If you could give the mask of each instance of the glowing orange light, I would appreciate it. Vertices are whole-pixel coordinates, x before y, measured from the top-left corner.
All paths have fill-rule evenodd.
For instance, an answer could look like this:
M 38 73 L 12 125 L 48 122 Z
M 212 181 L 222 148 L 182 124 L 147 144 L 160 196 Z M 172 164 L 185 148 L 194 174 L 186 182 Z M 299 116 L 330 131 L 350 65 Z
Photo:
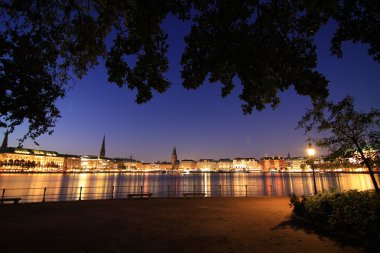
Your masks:
M 315 150 L 312 146 L 310 142 L 307 149 L 307 154 L 311 157 L 315 155 Z

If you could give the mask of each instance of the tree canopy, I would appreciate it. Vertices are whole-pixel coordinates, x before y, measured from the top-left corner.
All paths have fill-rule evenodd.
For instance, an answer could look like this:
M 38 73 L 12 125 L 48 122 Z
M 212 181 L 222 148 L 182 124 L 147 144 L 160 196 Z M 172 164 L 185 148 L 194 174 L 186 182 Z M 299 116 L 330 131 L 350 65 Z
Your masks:
M 57 99 L 65 96 L 68 84 L 73 77 L 81 78 L 104 58 L 109 82 L 137 91 L 136 103 L 144 103 L 150 100 L 155 92 L 163 93 L 172 85 L 165 76 L 169 69 L 167 56 L 168 44 L 168 31 L 164 31 L 161 24 L 170 15 L 191 23 L 191 32 L 185 37 L 186 47 L 181 59 L 183 84 L 185 88 L 194 89 L 204 84 L 207 78 L 209 82 L 221 83 L 221 95 L 226 96 L 240 83 L 243 88 L 240 97 L 244 114 L 250 114 L 254 110 L 262 110 L 268 105 L 275 107 L 281 102 L 277 94 L 293 86 L 298 94 L 310 97 L 314 103 L 325 100 L 328 95 L 328 80 L 316 70 L 317 58 L 314 36 L 329 20 L 335 20 L 337 27 L 331 42 L 331 52 L 339 57 L 343 56 L 341 47 L 344 40 L 368 44 L 368 53 L 373 56 L 375 61 L 380 62 L 380 2 L 376 0 L 297 0 L 293 1 L 277 0 L 262 1 L 258 0 L 245 1 L 213 0 L 206 1 L 194 0 L 134 0 L 120 1 L 98 0 L 29 0 L 0 0 L 0 99 L 0 126 L 13 131 L 14 127 L 25 122 L 29 122 L 29 131 L 24 137 L 33 139 L 46 132 L 50 134 L 60 114 L 55 104 Z
M 380 191 L 372 170 L 375 160 L 379 156 L 380 144 L 380 111 L 377 109 L 372 109 L 366 113 L 355 110 L 353 97 L 347 96 L 341 101 L 336 103 L 332 102 L 326 102 L 309 110 L 299 122 L 298 126 L 305 129 L 306 134 L 314 131 L 322 135 L 311 139 L 315 142 L 317 146 L 329 149 L 331 158 L 344 157 L 358 157 L 362 163 L 368 168 L 376 191 Z

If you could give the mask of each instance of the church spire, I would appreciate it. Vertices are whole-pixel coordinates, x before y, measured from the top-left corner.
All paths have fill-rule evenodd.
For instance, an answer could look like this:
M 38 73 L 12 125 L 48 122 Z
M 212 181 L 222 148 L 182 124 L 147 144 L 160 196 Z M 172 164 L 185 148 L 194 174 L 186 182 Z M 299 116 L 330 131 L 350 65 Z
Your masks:
M 8 147 L 8 130 L 7 130 L 4 135 L 4 138 L 2 144 L 0 148 L 0 151 L 5 151 Z
M 100 156 L 98 157 L 103 158 L 105 157 L 105 135 L 104 135 L 101 148 L 100 152 Z
M 176 147 L 174 147 L 172 153 L 172 169 L 174 170 L 178 168 L 177 163 L 177 158 Z

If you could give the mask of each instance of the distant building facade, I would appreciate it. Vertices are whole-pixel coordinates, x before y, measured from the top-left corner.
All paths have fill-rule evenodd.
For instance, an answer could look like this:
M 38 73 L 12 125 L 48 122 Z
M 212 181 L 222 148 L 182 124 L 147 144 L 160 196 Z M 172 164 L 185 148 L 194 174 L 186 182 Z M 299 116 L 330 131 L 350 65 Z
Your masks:
M 201 159 L 197 162 L 196 167 L 197 169 L 203 171 L 216 171 L 218 170 L 218 166 L 217 161 L 216 161 L 212 159 Z
M 185 159 L 186 160 L 181 160 L 179 164 L 179 169 L 182 170 L 196 170 L 197 166 L 196 168 L 197 162 L 193 160 L 189 160 Z
M 66 155 L 65 158 L 63 167 L 64 171 L 70 172 L 71 171 L 80 171 L 81 169 L 81 160 L 80 156 Z
M 286 161 L 283 157 L 279 156 L 275 156 L 273 157 L 264 157 L 260 159 L 261 170 L 265 172 L 268 171 L 280 171 L 284 170 L 285 171 L 287 166 Z
M 81 156 L 81 168 L 84 170 L 88 171 L 105 170 L 110 168 L 112 160 L 111 159 L 96 157 L 98 156 L 91 156 L 85 155 L 87 156 Z
M 64 165 L 65 157 L 58 154 L 57 152 L 40 150 L 8 147 L 0 152 L 0 171 L 5 172 L 13 172 L 22 171 L 26 172 L 30 171 L 43 172 L 63 171 Z
M 233 167 L 233 161 L 229 159 L 220 159 L 217 164 L 219 170 L 226 171 L 230 171 Z
M 172 164 L 168 162 L 157 162 L 158 168 L 158 169 L 163 170 L 168 170 L 172 169 Z
M 232 168 L 236 170 L 260 170 L 260 165 L 259 161 L 254 158 L 234 158 L 233 161 Z
M 287 160 L 287 171 L 292 172 L 302 172 L 306 170 L 309 166 L 308 164 L 307 166 L 307 158 L 303 157 L 291 157 L 293 158 L 288 157 Z

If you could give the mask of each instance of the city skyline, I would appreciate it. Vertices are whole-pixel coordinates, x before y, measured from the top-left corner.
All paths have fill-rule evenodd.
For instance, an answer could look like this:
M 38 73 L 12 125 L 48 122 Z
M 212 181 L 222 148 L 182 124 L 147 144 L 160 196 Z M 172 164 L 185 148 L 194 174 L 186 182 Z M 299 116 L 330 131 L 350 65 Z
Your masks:
M 134 160 L 142 162 L 145 161 L 134 159 L 136 158 L 132 156 L 128 157 L 121 157 L 107 156 L 105 151 L 106 147 L 105 143 L 106 139 L 104 134 L 102 141 L 99 154 L 78 154 L 62 153 L 57 150 L 43 150 L 39 148 L 39 143 L 35 142 L 35 148 L 30 147 L 10 146 L 7 145 L 8 141 L 8 133 L 5 132 L 0 151 L 7 153 L 9 147 L 12 154 L 15 150 L 19 150 L 18 154 L 19 152 L 24 155 L 24 151 L 35 152 L 53 152 L 61 156 L 87 157 L 89 156 L 93 157 L 97 157 L 100 159 L 116 159 Z M 259 160 L 269 158 L 269 159 L 276 158 L 287 159 L 285 158 L 290 157 L 290 152 L 286 156 L 274 155 L 270 155 L 266 154 L 262 157 L 250 156 L 228 157 L 224 157 L 216 159 L 215 157 L 205 157 L 197 159 L 193 159 L 185 158 L 177 159 L 176 148 L 177 147 L 173 147 L 170 160 L 162 160 L 150 161 L 146 163 L 169 163 L 173 164 L 174 161 L 180 162 L 181 161 L 200 161 L 204 160 L 217 161 L 243 159 L 252 159 Z M 294 156 L 290 158 L 307 158 L 308 155 L 301 156 Z
M 186 90 L 181 86 L 180 69 L 180 56 L 184 48 L 183 38 L 190 28 L 185 24 L 168 19 L 164 24 L 169 32 L 169 53 L 170 69 L 166 76 L 173 85 L 168 91 L 162 94 L 154 93 L 153 99 L 146 104 L 138 105 L 134 103 L 135 92 L 109 84 L 103 62 L 82 79 L 73 84 L 66 97 L 57 103 L 63 117 L 57 122 L 53 136 L 45 135 L 35 140 L 40 144 L 39 148 L 77 155 L 86 154 L 98 154 L 103 134 L 107 139 L 107 153 L 112 157 L 134 157 L 139 160 L 152 162 L 170 160 L 170 151 L 176 145 L 181 159 L 226 158 L 243 157 L 286 156 L 289 152 L 292 156 L 304 156 L 307 142 L 302 130 L 295 130 L 298 121 L 311 105 L 309 97 L 298 96 L 292 88 L 280 94 L 281 102 L 277 110 L 267 108 L 261 112 L 254 111 L 250 116 L 243 115 L 238 97 L 241 87 L 237 86 L 227 98 L 221 98 L 220 93 L 221 86 L 217 84 L 206 84 L 196 90 Z M 352 95 L 359 110 L 367 111 L 371 108 L 380 108 L 380 103 L 378 97 L 380 93 L 380 67 L 367 53 L 367 46 L 344 42 L 342 60 L 329 55 L 329 41 L 332 34 L 331 23 L 319 32 L 317 37 L 319 61 L 317 69 L 326 76 L 330 83 L 330 100 L 338 101 L 346 95 Z M 24 125 L 15 130 L 9 137 L 9 146 L 18 146 L 17 139 L 22 137 L 28 127 Z M 29 140 L 24 143 L 25 148 L 35 148 L 33 141 Z M 319 155 L 327 152 L 318 150 Z

